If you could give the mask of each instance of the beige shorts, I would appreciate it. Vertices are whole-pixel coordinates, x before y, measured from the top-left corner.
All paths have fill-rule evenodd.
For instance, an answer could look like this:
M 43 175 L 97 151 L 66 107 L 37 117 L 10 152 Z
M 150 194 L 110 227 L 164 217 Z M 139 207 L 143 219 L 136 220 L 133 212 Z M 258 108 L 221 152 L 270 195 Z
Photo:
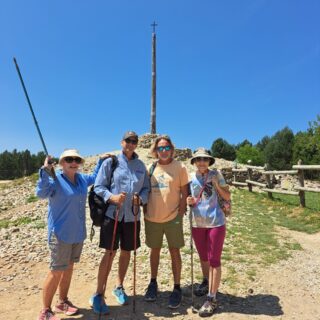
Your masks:
M 57 239 L 57 238 L 53 232 L 50 235 L 49 243 L 49 247 L 51 256 L 50 267 L 51 270 L 66 270 L 71 263 L 75 262 L 79 262 L 83 246 L 83 242 L 70 244 Z
M 183 217 L 178 213 L 177 217 L 170 221 L 162 223 L 151 222 L 145 219 L 145 223 L 146 245 L 150 248 L 161 248 L 163 241 L 163 235 L 165 235 L 168 243 L 169 248 L 180 248 L 184 246 L 183 227 Z

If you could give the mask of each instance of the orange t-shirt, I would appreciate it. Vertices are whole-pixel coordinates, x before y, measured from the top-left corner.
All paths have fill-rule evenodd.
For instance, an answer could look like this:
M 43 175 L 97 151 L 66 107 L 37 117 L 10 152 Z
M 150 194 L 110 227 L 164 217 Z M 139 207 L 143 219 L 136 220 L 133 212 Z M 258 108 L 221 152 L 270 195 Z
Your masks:
M 181 196 L 181 187 L 188 184 L 188 175 L 186 167 L 180 162 L 174 159 L 169 165 L 162 165 L 158 163 L 151 177 L 151 193 L 150 191 L 147 207 L 147 214 L 145 215 L 145 219 L 152 222 L 163 223 L 174 219 L 178 213 Z

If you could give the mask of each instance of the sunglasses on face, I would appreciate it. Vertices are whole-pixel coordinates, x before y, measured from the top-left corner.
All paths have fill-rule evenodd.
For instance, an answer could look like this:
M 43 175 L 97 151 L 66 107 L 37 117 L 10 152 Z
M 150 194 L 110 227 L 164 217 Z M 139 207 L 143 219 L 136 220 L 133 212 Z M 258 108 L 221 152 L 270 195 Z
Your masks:
M 157 147 L 157 150 L 158 152 L 169 151 L 171 150 L 171 146 L 167 145 L 169 146 L 163 146 Z
M 136 145 L 138 142 L 138 140 L 132 139 L 127 138 L 126 140 L 125 138 L 125 141 L 126 143 Z
M 197 162 L 204 161 L 204 162 L 208 162 L 211 160 L 209 158 L 203 157 L 198 157 L 194 160 Z
M 77 163 L 78 164 L 80 164 L 82 161 L 82 159 L 78 157 L 65 157 L 64 159 L 66 163 L 70 163 L 69 164 L 73 162 L 73 161 Z

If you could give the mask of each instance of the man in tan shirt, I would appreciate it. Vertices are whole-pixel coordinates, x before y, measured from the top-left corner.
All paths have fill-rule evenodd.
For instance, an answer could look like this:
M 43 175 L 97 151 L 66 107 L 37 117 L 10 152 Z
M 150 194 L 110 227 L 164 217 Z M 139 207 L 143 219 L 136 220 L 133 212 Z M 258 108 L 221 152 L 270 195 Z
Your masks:
M 171 257 L 174 282 L 174 288 L 170 296 L 168 304 L 169 308 L 179 308 L 182 297 L 180 285 L 181 269 L 181 261 L 180 248 L 184 246 L 183 231 L 183 216 L 186 210 L 186 200 L 188 193 L 188 176 L 186 168 L 181 162 L 173 159 L 174 153 L 174 147 L 169 136 L 160 136 L 155 141 L 151 149 L 151 153 L 158 161 L 151 166 L 151 190 L 148 201 L 147 210 L 145 213 L 145 222 L 146 244 L 151 250 L 150 256 L 151 274 L 151 280 L 148 286 L 145 296 L 145 300 L 151 302 L 156 300 L 158 287 L 156 282 L 160 257 L 160 252 L 162 247 L 163 235 L 166 236 Z

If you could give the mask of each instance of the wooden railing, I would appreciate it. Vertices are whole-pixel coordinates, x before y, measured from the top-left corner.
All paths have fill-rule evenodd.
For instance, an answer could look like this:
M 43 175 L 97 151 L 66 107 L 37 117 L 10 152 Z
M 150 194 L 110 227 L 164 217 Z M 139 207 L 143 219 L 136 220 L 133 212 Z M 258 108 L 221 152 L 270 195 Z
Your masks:
M 320 170 L 320 165 L 302 165 L 300 160 L 297 164 L 292 167 L 293 170 L 273 171 L 267 170 L 267 164 L 263 167 L 259 166 L 255 166 L 247 165 L 246 168 L 233 168 L 232 171 L 233 175 L 233 179 L 232 184 L 238 187 L 248 187 L 248 191 L 252 192 L 253 185 L 254 186 L 260 187 L 262 191 L 267 192 L 270 199 L 273 198 L 272 194 L 275 193 L 299 196 L 300 202 L 300 206 L 306 207 L 305 192 L 313 192 L 320 193 L 320 188 L 313 188 L 305 187 L 304 178 L 304 170 Z M 274 188 L 273 184 L 270 177 L 273 175 L 297 175 L 298 177 L 299 185 L 294 186 L 294 191 L 287 190 L 283 189 Z M 254 181 L 253 174 L 254 171 L 257 171 L 265 176 L 265 183 Z M 245 182 L 241 182 L 237 181 L 237 175 L 240 173 L 247 173 L 247 178 Z

